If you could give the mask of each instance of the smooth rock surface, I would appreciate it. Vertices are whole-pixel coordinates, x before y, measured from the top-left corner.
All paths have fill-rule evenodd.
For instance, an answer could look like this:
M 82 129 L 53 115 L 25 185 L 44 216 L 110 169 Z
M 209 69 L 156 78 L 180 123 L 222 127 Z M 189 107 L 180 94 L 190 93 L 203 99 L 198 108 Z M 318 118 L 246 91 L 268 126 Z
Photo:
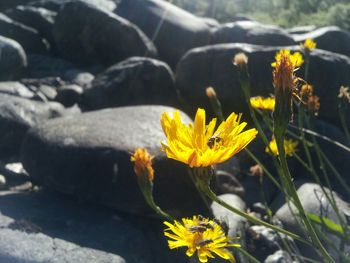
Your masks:
M 17 41 L 24 49 L 28 53 L 48 54 L 50 47 L 47 41 L 41 37 L 37 30 L 13 20 L 4 14 L 0 13 L 0 35 Z
M 0 261 L 6 263 L 40 262 L 55 263 L 135 263 L 162 263 L 167 262 L 171 263 L 184 262 L 184 254 L 171 252 L 167 247 L 166 240 L 162 233 L 163 227 L 161 220 L 155 220 L 133 217 L 121 214 L 89 204 L 79 202 L 74 199 L 70 199 L 60 195 L 41 191 L 37 193 L 29 192 L 2 191 L 0 201 Z
M 303 34 L 297 34 L 292 36 L 296 42 L 303 42 L 307 39 L 313 39 L 317 44 L 317 48 L 327 50 L 329 51 L 346 55 L 349 57 L 350 55 L 350 47 L 348 44 L 350 40 L 350 33 L 335 26 L 325 27 L 319 28 L 313 31 Z
M 49 188 L 124 211 L 142 215 L 152 213 L 140 192 L 130 159 L 130 154 L 138 147 L 147 148 L 150 153 L 155 156 L 153 163 L 155 170 L 154 191 L 155 201 L 165 210 L 175 215 L 191 215 L 205 212 L 202 202 L 195 189 L 188 175 L 186 165 L 167 158 L 160 150 L 160 142 L 165 139 L 160 124 L 160 117 L 163 112 L 174 112 L 174 108 L 158 106 L 135 106 L 95 111 L 49 121 L 32 129 L 28 132 L 22 147 L 21 158 L 24 166 L 33 180 Z M 183 114 L 184 121 L 191 121 Z
M 265 259 L 264 263 L 292 263 L 296 261 L 293 261 L 291 257 L 287 252 L 282 250 L 279 250 L 274 253 L 275 254 L 270 255 Z
M 37 125 L 41 122 L 48 120 L 48 119 L 64 115 L 64 107 L 58 103 L 45 103 L 41 102 L 4 94 L 0 94 L 0 157 L 9 157 L 14 155 L 18 155 L 19 149 L 21 145 L 23 137 L 28 129 Z
M 99 74 L 91 83 L 90 87 L 84 91 L 82 103 L 89 109 L 97 109 L 122 106 L 139 105 L 153 104 L 175 106 L 179 104 L 175 87 L 173 74 L 168 65 L 163 62 L 153 59 L 138 57 L 133 57 L 112 66 L 105 71 Z
M 27 5 L 31 6 L 45 8 L 53 11 L 58 12 L 62 6 L 68 2 L 71 2 L 75 0 L 30 0 L 31 2 Z M 88 3 L 104 9 L 108 11 L 113 11 L 116 7 L 116 2 L 112 0 L 81 0 L 87 3 Z
M 0 93 L 2 94 L 6 94 L 14 96 L 18 96 L 18 97 L 30 99 L 34 97 L 36 95 L 24 85 L 22 83 L 15 81 L 8 81 L 6 82 L 0 82 Z
M 0 50 L 1 54 L 0 59 L 0 80 L 9 80 L 13 79 L 19 75 L 20 75 L 21 71 L 26 67 L 27 63 L 27 57 L 21 45 L 17 42 L 11 39 L 0 36 Z
M 295 43 L 292 37 L 286 32 L 282 29 L 276 26 L 263 24 L 253 21 L 238 21 L 238 22 L 223 24 L 219 27 L 214 30 L 211 43 L 215 44 L 224 43 L 246 43 L 258 45 L 279 46 L 285 46 L 292 45 Z
M 65 3 L 58 13 L 53 31 L 57 48 L 62 57 L 75 63 L 82 65 L 102 64 L 109 66 L 131 56 L 148 56 L 152 57 L 156 56 L 156 50 L 154 46 L 147 36 L 133 24 L 109 11 L 83 1 L 72 1 Z
M 192 48 L 209 44 L 210 38 L 210 28 L 204 20 L 166 1 L 158 0 L 151 0 L 147 1 L 139 0 L 124 0 L 117 6 L 116 13 L 137 25 L 155 44 L 159 52 L 160 58 L 169 64 L 174 69 L 181 56 L 187 51 Z

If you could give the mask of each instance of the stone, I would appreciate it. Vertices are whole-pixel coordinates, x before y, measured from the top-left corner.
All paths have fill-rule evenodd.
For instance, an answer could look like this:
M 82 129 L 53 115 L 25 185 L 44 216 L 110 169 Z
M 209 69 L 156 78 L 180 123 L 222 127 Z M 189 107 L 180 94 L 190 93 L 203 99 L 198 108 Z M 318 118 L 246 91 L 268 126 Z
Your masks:
M 52 118 L 64 115 L 64 107 L 58 103 L 45 103 L 41 102 L 4 94 L 0 94 L 0 158 L 5 158 L 18 155 L 22 140 L 26 132 L 29 128 L 37 125 L 40 123 Z
M 168 63 L 173 69 L 180 59 L 188 50 L 192 48 L 209 44 L 211 35 L 210 28 L 204 20 L 189 13 L 166 1 L 156 0 L 145 1 L 141 0 L 124 0 L 117 6 L 116 13 L 137 25 L 155 44 L 159 52 L 160 59 Z
M 22 146 L 21 159 L 24 167 L 32 179 L 45 187 L 111 207 L 130 213 L 141 215 L 153 213 L 146 203 L 138 187 L 137 181 L 130 158 L 131 153 L 137 148 L 147 148 L 150 153 L 155 156 L 153 164 L 155 170 L 154 191 L 155 202 L 166 211 L 175 216 L 207 213 L 204 205 L 188 175 L 187 166 L 181 163 L 167 158 L 160 148 L 160 142 L 165 139 L 160 123 L 160 117 L 163 112 L 174 112 L 174 108 L 159 106 L 134 106 L 95 111 L 48 121 L 30 130 L 27 134 Z M 183 113 L 183 121 L 190 122 L 189 118 Z
M 167 262 L 172 263 L 185 262 L 185 254 L 168 250 L 163 231 L 164 227 L 159 219 L 150 219 L 130 216 L 87 203 L 82 203 L 75 199 L 65 197 L 56 193 L 41 191 L 34 192 L 30 191 L 2 191 L 0 203 L 1 210 L 0 219 L 0 261 L 12 263 L 33 262 L 39 262 L 58 263 L 62 262 L 111 263 L 160 263 Z
M 27 57 L 21 45 L 17 42 L 11 39 L 0 36 L 0 53 L 2 54 L 0 57 L 0 81 L 15 79 L 14 78 L 18 77 L 27 64 Z
M 290 34 L 303 34 L 308 33 L 312 31 L 316 30 L 317 27 L 313 25 L 308 25 L 306 26 L 299 26 L 293 27 L 289 29 L 286 29 L 286 31 Z
M 122 106 L 154 104 L 163 105 L 175 106 L 179 104 L 174 82 L 174 75 L 168 65 L 160 61 L 153 59 L 138 57 L 132 57 L 108 68 L 107 70 L 101 73 L 92 81 L 90 86 L 84 92 L 82 100 L 82 104 L 88 109 L 97 109 Z
M 341 224 L 338 218 L 329 201 L 319 185 L 314 183 L 304 183 L 299 181 L 294 184 L 299 185 L 297 192 L 302 205 L 307 213 L 310 213 L 322 217 L 326 217 L 337 224 Z M 279 207 L 275 213 L 274 217 L 281 221 L 284 227 L 288 230 L 303 236 L 305 230 L 300 223 L 300 218 L 296 216 L 296 207 L 292 204 L 288 204 L 284 202 L 284 198 L 281 193 L 280 196 L 273 202 L 272 208 Z M 342 241 L 340 237 L 334 234 L 321 225 L 317 225 L 317 228 L 325 234 L 332 244 L 324 243 L 326 249 L 333 258 L 338 258 L 338 253 L 333 248 L 333 244 L 336 248 L 340 248 L 340 244 Z M 334 191 L 333 195 L 339 211 L 342 220 L 346 222 L 350 215 L 350 211 L 349 204 L 341 199 Z M 313 250 L 308 245 L 307 247 L 300 244 L 299 247 L 302 255 L 318 260 L 319 259 Z M 350 252 L 350 246 L 345 244 L 344 250 L 345 254 Z M 325 188 L 329 196 L 330 192 L 329 189 Z
M 282 250 L 279 250 L 274 253 L 275 254 L 270 255 L 265 259 L 264 263 L 292 263 L 296 261 L 293 261 L 291 257 L 287 252 Z
M 234 213 L 222 206 L 215 202 L 211 203 L 211 209 L 214 217 L 227 223 L 228 227 L 229 227 L 228 236 L 233 237 L 239 236 L 243 244 L 245 240 L 244 232 L 245 234 L 245 228 L 247 223 L 246 219 Z M 245 211 L 246 207 L 245 203 L 240 197 L 234 194 L 223 194 L 218 196 L 220 199 L 239 210 Z
M 10 1 L 1 1 L 0 6 L 0 11 L 1 11 L 15 7 L 19 5 L 23 5 L 28 3 L 32 1 L 33 0 L 12 0 Z
M 64 73 L 62 76 L 62 78 L 68 81 L 73 84 L 83 87 L 84 87 L 88 86 L 94 79 L 96 77 L 92 74 L 88 72 L 82 71 L 78 69 L 72 69 L 64 72 Z
M 51 11 L 44 8 L 27 6 L 16 6 L 15 8 L 7 10 L 4 13 L 13 20 L 30 27 L 38 31 L 41 36 L 49 42 L 51 47 L 55 46 L 54 45 L 54 40 L 52 32 L 53 25 L 55 21 L 56 12 Z
M 59 10 L 53 30 L 57 49 L 62 57 L 79 65 L 86 65 L 101 64 L 109 66 L 118 62 L 131 56 L 146 56 L 155 57 L 157 52 L 153 44 L 142 31 L 133 24 L 109 11 L 83 1 L 70 1 L 63 5 L 63 7 Z
M 248 66 L 251 78 L 252 96 L 267 96 L 274 93 L 272 82 L 272 69 L 271 64 L 279 47 L 271 47 L 243 44 L 218 44 L 210 46 L 197 48 L 191 50 L 182 58 L 177 67 L 176 74 L 176 86 L 185 102 L 189 105 L 188 113 L 193 114 L 199 106 L 210 110 L 210 104 L 205 92 L 205 89 L 209 86 L 214 87 L 221 102 L 224 115 L 227 116 L 233 111 L 238 112 L 248 113 L 247 108 L 243 94 L 240 88 L 237 69 L 232 64 L 232 59 L 234 55 L 240 52 L 244 52 L 248 57 Z M 327 109 L 319 111 L 319 118 L 335 124 L 339 124 L 339 120 L 333 112 L 337 112 L 338 99 L 337 96 L 340 85 L 349 85 L 350 81 L 350 59 L 346 56 L 322 50 L 317 49 L 311 51 L 310 58 L 309 81 L 315 88 L 315 94 L 320 97 L 321 105 L 321 109 Z M 302 66 L 297 73 L 298 76 L 303 77 L 304 68 Z M 299 50 L 298 46 L 288 47 L 294 51 Z
M 350 48 L 348 44 L 350 40 L 350 33 L 335 26 L 325 27 L 319 28 L 307 33 L 301 34 L 296 34 L 292 36 L 296 42 L 303 42 L 307 39 L 313 39 L 317 44 L 317 48 L 337 53 L 343 54 L 349 57 L 350 55 Z
M 17 41 L 25 49 L 26 53 L 30 53 L 47 54 L 50 48 L 49 43 L 45 39 L 41 37 L 38 31 L 30 27 L 13 20 L 4 14 L 0 13 L 0 35 Z
M 63 5 L 67 3 L 73 1 L 71 0 L 29 0 L 32 1 L 28 4 L 29 6 L 45 8 L 53 11 L 58 12 L 62 6 Z M 116 4 L 115 1 L 111 0 L 82 0 L 87 3 L 92 4 L 96 6 L 104 9 L 108 11 L 112 11 L 116 8 Z
M 15 81 L 6 81 L 4 82 L 0 82 L 0 93 L 2 94 L 6 94 L 14 96 L 18 96 L 18 97 L 30 99 L 34 97 L 36 95 L 24 85 L 22 83 Z
M 219 27 L 218 27 L 213 31 L 212 42 L 213 44 L 226 43 L 246 43 L 259 45 L 274 46 L 286 46 L 295 44 L 293 39 L 287 32 L 280 28 L 276 26 L 263 24 L 253 21 L 238 21 L 231 23 L 223 24 Z
M 83 90 L 80 86 L 73 84 L 69 85 L 66 85 L 62 86 L 58 89 L 57 90 L 57 94 L 54 100 L 58 102 L 59 102 L 66 107 L 70 107 L 74 105 L 75 104 L 80 102 L 81 95 L 83 94 Z

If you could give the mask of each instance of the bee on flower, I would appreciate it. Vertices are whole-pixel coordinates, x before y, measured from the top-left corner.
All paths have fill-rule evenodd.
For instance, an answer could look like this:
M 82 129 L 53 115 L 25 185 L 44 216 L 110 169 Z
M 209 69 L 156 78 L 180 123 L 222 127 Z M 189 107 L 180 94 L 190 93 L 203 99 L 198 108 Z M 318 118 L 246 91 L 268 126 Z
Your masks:
M 257 129 L 250 129 L 243 131 L 247 124 L 241 121 L 241 114 L 231 113 L 229 117 L 219 125 L 215 131 L 217 119 L 212 119 L 206 126 L 206 114 L 204 109 L 198 109 L 195 117 L 194 124 L 184 124 L 181 119 L 179 111 L 175 111 L 172 118 L 167 112 L 162 114 L 161 120 L 161 124 L 167 140 L 165 143 L 162 143 L 162 149 L 169 158 L 185 163 L 191 167 L 208 167 L 225 161 L 243 149 L 257 136 Z
M 166 221 L 164 223 L 168 228 L 164 230 L 164 235 L 169 238 L 168 243 L 169 248 L 172 249 L 183 247 L 187 247 L 186 254 L 188 257 L 192 257 L 197 252 L 198 260 L 202 263 L 208 262 L 208 258 L 214 258 L 217 256 L 229 261 L 232 263 L 236 261 L 233 255 L 228 249 L 232 247 L 240 247 L 240 244 L 231 242 L 231 240 L 227 235 L 221 225 L 216 220 L 212 220 L 198 216 L 194 216 L 191 218 L 184 218 L 180 221 L 175 220 L 173 224 Z

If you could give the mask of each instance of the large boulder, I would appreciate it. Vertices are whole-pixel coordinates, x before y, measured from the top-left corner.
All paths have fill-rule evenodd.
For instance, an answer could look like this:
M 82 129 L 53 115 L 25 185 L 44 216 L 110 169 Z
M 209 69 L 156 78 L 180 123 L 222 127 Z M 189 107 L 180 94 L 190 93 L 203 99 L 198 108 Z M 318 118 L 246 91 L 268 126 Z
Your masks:
M 174 81 L 174 77 L 172 72 L 168 65 L 158 60 L 139 57 L 132 57 L 117 64 L 109 68 L 97 76 L 92 82 L 89 88 L 85 90 L 82 103 L 89 109 L 97 109 L 111 107 L 146 104 L 155 104 L 176 106 L 178 101 Z
M 0 217 L 0 261 L 4 263 L 44 262 L 51 263 L 73 262 L 96 263 L 171 263 L 186 262 L 185 253 L 175 253 L 169 250 L 163 233 L 164 226 L 159 219 L 150 219 L 130 216 L 86 203 L 79 202 L 75 199 L 71 199 L 57 194 L 42 191 L 38 192 L 28 191 L 2 191 L 0 201 L 1 212 Z
M 24 50 L 28 53 L 35 53 L 44 54 L 48 53 L 50 47 L 47 41 L 43 38 L 42 38 L 37 30 L 13 20 L 4 14 L 0 13 L 0 35 L 10 38 L 15 40 L 23 46 Z
M 209 44 L 210 38 L 210 28 L 204 20 L 185 11 L 166 1 L 158 0 L 151 0 L 147 1 L 141 0 L 122 0 L 117 9 L 117 14 L 133 22 L 145 32 L 149 38 L 153 40 L 159 52 L 160 58 L 168 63 L 172 67 L 174 68 L 181 57 L 185 52 L 192 48 Z
M 155 169 L 154 194 L 156 202 L 164 209 L 174 215 L 190 215 L 205 212 L 201 198 L 197 194 L 192 182 L 187 173 L 187 167 L 183 164 L 167 158 L 160 148 L 160 142 L 165 139 L 160 124 L 160 116 L 164 111 L 173 112 L 174 108 L 159 106 L 133 106 L 101 110 L 52 120 L 34 128 L 28 132 L 22 148 L 21 157 L 24 166 L 33 180 L 49 188 L 95 202 L 124 211 L 137 214 L 144 214 L 152 212 L 146 203 L 138 187 L 136 176 L 133 171 L 133 166 L 130 160 L 130 154 L 138 147 L 147 148 L 155 157 L 153 164 Z M 184 121 L 191 121 L 184 114 Z
M 23 24 L 32 28 L 38 31 L 41 36 L 49 41 L 51 48 L 54 44 L 54 40 L 52 32 L 53 25 L 55 21 L 54 20 L 57 13 L 44 8 L 40 8 L 28 6 L 17 6 L 17 7 L 5 11 L 5 14 L 12 19 Z
M 224 113 L 227 114 L 233 111 L 237 112 L 247 112 L 244 99 L 243 94 L 240 88 L 237 69 L 232 64 L 232 59 L 234 55 L 240 52 L 244 52 L 249 58 L 248 65 L 250 73 L 252 88 L 252 96 L 260 95 L 267 96 L 274 92 L 272 84 L 272 69 L 271 64 L 280 47 L 270 47 L 245 44 L 219 44 L 210 46 L 193 49 L 186 54 L 181 60 L 178 65 L 176 73 L 176 85 L 184 99 L 190 107 L 190 112 L 193 113 L 198 106 L 210 109 L 209 101 L 205 94 L 205 90 L 208 86 L 212 86 L 216 89 L 218 97 L 221 101 Z M 337 96 L 340 85 L 349 85 L 350 81 L 350 59 L 346 56 L 322 50 L 312 50 L 310 57 L 309 81 L 315 88 L 315 93 L 320 97 L 321 105 L 321 110 L 319 113 L 319 117 L 338 124 L 337 116 L 333 113 L 337 111 L 338 100 Z M 303 77 L 304 67 L 301 67 L 297 73 L 298 76 Z M 299 50 L 299 46 L 292 46 L 288 49 L 295 50 Z
M 21 45 L 15 41 L 4 37 L 0 36 L 0 55 L 1 53 L 0 60 L 0 80 L 10 80 L 20 75 L 22 71 L 27 65 L 27 57 Z
M 89 65 L 96 64 L 111 65 L 131 56 L 156 56 L 156 49 L 152 43 L 136 26 L 124 19 L 110 12 L 96 6 L 83 1 L 70 1 L 63 5 L 58 13 L 53 30 L 57 48 L 62 57 L 75 63 L 82 65 Z
M 17 156 L 24 136 L 28 129 L 37 125 L 40 123 L 52 118 L 64 115 L 64 107 L 58 103 L 45 103 L 37 101 L 34 101 L 16 96 L 13 96 L 5 94 L 0 94 L 0 157 L 8 157 Z
M 224 24 L 217 28 L 213 31 L 212 42 L 213 44 L 224 43 L 246 43 L 259 45 L 278 46 L 285 46 L 292 45 L 295 43 L 292 37 L 286 32 L 280 28 L 276 26 L 263 24 L 253 21 L 239 21 L 236 22 Z
M 350 42 L 350 33 L 335 26 L 325 27 L 319 28 L 313 31 L 302 34 L 296 34 L 292 36 L 296 42 L 303 42 L 307 39 L 313 39 L 317 44 L 317 48 L 326 50 L 350 56 L 350 47 L 348 43 Z

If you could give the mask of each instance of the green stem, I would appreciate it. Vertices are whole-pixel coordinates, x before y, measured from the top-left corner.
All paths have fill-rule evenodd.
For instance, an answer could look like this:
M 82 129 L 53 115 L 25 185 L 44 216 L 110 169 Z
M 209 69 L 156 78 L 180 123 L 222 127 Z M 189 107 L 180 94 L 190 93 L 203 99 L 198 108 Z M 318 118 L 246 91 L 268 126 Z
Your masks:
M 156 204 L 152 195 L 153 194 L 150 194 L 143 192 L 143 194 L 148 204 L 157 214 L 165 219 L 170 221 L 173 222 L 174 220 L 174 218 L 165 212 L 158 206 Z
M 260 261 L 258 260 L 245 250 L 239 247 L 236 247 L 237 250 L 242 254 L 251 262 L 256 263 L 260 263 Z
M 308 218 L 299 198 L 291 177 L 288 166 L 285 153 L 284 144 L 284 132 L 279 129 L 275 129 L 275 136 L 277 147 L 279 154 L 280 162 L 283 173 L 284 174 L 283 179 L 287 188 L 287 190 L 292 198 L 293 202 L 298 210 L 299 214 L 305 225 L 312 242 L 327 262 L 335 262 L 328 253 L 319 239 L 311 223 Z
M 290 232 L 284 229 L 278 227 L 274 225 L 268 223 L 248 214 L 228 204 L 224 201 L 218 197 L 216 195 L 208 186 L 204 184 L 200 184 L 200 188 L 206 195 L 208 197 L 213 201 L 217 202 L 219 204 L 234 213 L 240 216 L 241 216 L 251 222 L 258 225 L 262 225 L 274 230 L 291 237 L 302 242 L 307 243 L 305 240 L 296 234 Z
M 344 107 L 341 105 L 344 103 L 340 102 L 338 108 L 339 115 L 341 123 L 342 126 L 345 134 L 349 144 L 350 142 L 350 134 L 349 129 L 348 129 L 346 120 L 344 111 Z

